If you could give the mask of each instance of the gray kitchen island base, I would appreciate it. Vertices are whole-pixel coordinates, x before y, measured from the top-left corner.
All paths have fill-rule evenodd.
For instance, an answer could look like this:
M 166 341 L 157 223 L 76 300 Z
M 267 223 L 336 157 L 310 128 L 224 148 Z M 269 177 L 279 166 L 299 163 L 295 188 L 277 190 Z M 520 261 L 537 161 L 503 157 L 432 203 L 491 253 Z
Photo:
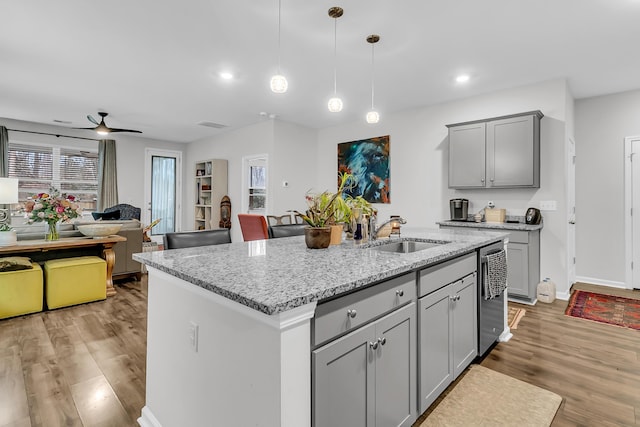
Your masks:
M 301 427 L 310 426 L 311 381 L 310 376 L 310 331 L 309 322 L 315 311 L 315 302 L 281 313 L 269 316 L 148 266 L 149 275 L 148 308 L 146 404 L 138 421 L 142 427 L 201 426 L 266 426 Z

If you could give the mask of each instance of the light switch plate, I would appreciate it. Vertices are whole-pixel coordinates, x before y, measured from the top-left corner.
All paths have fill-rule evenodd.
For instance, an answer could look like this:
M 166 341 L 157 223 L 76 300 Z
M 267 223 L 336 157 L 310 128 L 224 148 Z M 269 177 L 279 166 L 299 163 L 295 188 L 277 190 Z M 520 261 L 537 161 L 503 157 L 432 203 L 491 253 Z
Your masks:
M 540 201 L 540 210 L 547 211 L 556 211 L 557 209 L 557 203 L 554 199 L 550 201 Z

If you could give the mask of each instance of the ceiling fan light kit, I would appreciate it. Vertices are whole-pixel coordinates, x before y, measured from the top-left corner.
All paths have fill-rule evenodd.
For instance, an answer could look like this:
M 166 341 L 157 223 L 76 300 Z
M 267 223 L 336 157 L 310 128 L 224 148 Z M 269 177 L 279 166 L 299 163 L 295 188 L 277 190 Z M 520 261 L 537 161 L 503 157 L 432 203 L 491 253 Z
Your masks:
M 105 123 L 105 118 L 109 114 L 105 112 L 98 112 L 98 114 L 101 118 L 101 121 L 99 122 L 90 115 L 87 115 L 87 119 L 92 123 L 96 125 L 95 127 L 87 128 L 73 128 L 75 129 L 92 130 L 101 135 L 107 135 L 111 133 L 123 132 L 136 133 L 142 133 L 141 131 L 130 129 L 112 128 L 108 127 Z

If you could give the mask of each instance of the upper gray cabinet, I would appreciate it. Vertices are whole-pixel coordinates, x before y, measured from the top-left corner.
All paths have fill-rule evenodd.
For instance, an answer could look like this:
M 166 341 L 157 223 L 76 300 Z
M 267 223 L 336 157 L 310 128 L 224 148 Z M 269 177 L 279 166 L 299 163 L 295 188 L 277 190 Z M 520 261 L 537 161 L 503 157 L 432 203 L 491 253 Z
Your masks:
M 449 129 L 449 188 L 484 188 L 539 187 L 540 163 L 540 120 L 543 116 L 540 110 L 512 115 L 462 123 L 446 125 Z

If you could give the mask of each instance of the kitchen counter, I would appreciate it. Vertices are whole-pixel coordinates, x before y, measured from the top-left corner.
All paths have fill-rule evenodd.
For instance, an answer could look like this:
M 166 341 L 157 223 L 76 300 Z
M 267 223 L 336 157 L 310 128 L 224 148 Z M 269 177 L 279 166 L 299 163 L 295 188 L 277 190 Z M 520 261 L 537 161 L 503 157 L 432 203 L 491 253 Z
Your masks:
M 149 273 L 147 331 L 146 402 L 138 422 L 143 427 L 190 425 L 311 427 L 311 319 L 315 316 L 317 304 L 366 287 L 383 280 L 469 253 L 480 247 L 505 239 L 509 234 L 502 232 L 459 230 L 414 230 L 403 226 L 402 238 L 447 242 L 435 247 L 407 254 L 386 253 L 370 248 L 390 241 L 386 238 L 362 246 L 350 241 L 326 249 L 314 250 L 306 248 L 303 236 L 202 247 L 135 254 L 134 259 L 145 264 Z
M 502 230 L 508 230 L 531 231 L 539 230 L 543 228 L 543 223 L 532 225 L 524 223 L 524 221 L 499 223 L 481 222 L 476 222 L 471 220 L 465 221 L 446 220 L 435 223 L 439 225 L 453 227 L 476 228 L 484 228 L 495 231 Z
M 268 315 L 277 314 L 313 302 L 319 302 L 393 276 L 430 265 L 473 250 L 504 238 L 504 234 L 487 233 L 470 231 L 463 233 L 452 230 L 424 229 L 407 229 L 401 237 L 427 241 L 441 241 L 446 243 L 429 249 L 407 254 L 393 254 L 381 252 L 370 247 L 389 242 L 387 238 L 359 245 L 350 240 L 323 250 L 306 249 L 303 236 L 202 247 L 134 254 L 135 260 Z

